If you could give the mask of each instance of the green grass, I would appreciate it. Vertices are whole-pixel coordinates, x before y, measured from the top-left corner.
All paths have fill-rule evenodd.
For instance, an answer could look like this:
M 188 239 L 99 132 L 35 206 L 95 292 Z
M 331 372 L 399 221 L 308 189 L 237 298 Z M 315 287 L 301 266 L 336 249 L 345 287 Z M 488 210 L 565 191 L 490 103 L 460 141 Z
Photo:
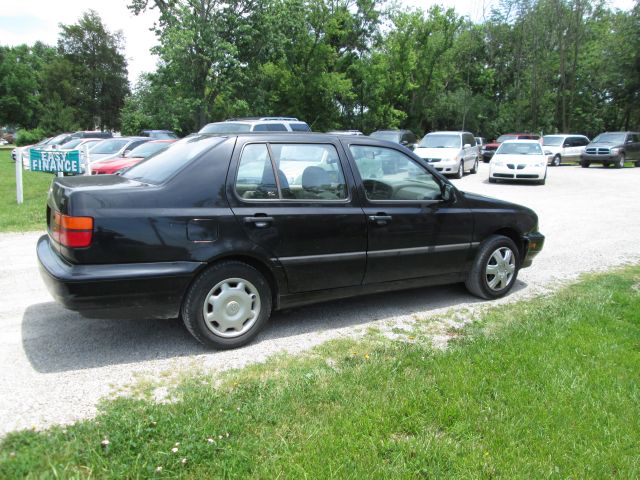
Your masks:
M 175 403 L 157 404 L 144 399 L 122 399 L 105 403 L 98 419 L 40 433 L 29 431 L 9 435 L 0 446 L 0 478 L 82 477 L 109 478 L 163 477 L 168 478 L 509 478 L 639 478 L 640 469 L 640 266 L 589 278 L 553 296 L 495 308 L 465 330 L 446 352 L 434 351 L 426 343 L 390 341 L 373 334 L 363 341 L 333 341 L 304 356 L 275 358 L 267 363 L 226 374 L 220 384 L 204 374 L 192 374 L 174 388 Z
M 45 230 L 46 226 L 46 201 L 48 191 L 53 175 L 41 172 L 23 171 L 24 204 L 18 205 L 16 199 L 16 185 L 15 164 L 10 157 L 11 149 L 0 149 L 0 232 L 15 232 Z

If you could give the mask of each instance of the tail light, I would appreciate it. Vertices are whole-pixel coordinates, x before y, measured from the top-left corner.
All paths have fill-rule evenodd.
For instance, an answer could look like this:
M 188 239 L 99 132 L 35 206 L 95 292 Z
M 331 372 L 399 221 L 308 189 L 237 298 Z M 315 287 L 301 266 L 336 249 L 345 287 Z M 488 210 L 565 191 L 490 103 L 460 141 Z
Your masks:
M 93 217 L 68 216 L 54 211 L 51 217 L 50 228 L 50 234 L 54 240 L 64 246 L 72 248 L 78 248 L 87 247 L 91 244 L 93 229 Z

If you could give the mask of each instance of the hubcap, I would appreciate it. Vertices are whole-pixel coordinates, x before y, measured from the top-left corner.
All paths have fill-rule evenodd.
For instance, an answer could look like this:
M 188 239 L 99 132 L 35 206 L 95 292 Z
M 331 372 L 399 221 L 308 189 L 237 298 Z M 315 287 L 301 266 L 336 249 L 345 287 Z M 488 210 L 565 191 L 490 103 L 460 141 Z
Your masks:
M 216 335 L 226 338 L 233 338 L 241 335 L 250 329 L 256 322 L 260 313 L 260 299 L 258 291 L 253 284 L 244 279 L 236 278 L 231 278 L 222 281 L 215 285 L 205 297 L 203 308 L 203 314 L 206 326 Z
M 515 257 L 511 249 L 507 247 L 500 247 L 499 249 L 495 250 L 489 258 L 486 268 L 486 280 L 488 287 L 495 291 L 499 291 L 507 287 L 510 283 L 515 272 Z

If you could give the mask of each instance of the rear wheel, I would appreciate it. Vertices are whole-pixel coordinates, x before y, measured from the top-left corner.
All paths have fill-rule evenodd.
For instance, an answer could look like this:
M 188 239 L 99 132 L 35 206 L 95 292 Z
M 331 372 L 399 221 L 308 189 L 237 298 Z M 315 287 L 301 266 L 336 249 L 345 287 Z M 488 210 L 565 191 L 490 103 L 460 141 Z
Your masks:
M 473 294 L 484 299 L 492 299 L 501 297 L 508 293 L 516 282 L 519 266 L 518 249 L 510 238 L 500 235 L 492 235 L 481 244 L 465 284 L 468 290 Z
M 272 304 L 270 287 L 263 275 L 252 266 L 238 261 L 223 261 L 208 268 L 196 279 L 187 292 L 182 308 L 182 319 L 189 332 L 200 342 L 206 346 L 222 349 L 236 348 L 249 342 L 258 334 L 270 316 Z
M 561 163 L 561 156 L 558 154 L 553 157 L 551 164 L 553 166 L 559 166 Z
M 582 168 L 588 168 L 590 166 L 590 162 L 586 161 L 581 161 L 580 164 Z

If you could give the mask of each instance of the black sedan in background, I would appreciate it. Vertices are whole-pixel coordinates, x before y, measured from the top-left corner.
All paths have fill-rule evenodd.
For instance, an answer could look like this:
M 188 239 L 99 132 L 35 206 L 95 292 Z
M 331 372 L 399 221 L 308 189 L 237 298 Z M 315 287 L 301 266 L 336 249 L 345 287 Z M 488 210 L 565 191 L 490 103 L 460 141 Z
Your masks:
M 369 137 L 316 134 L 247 134 L 235 135 L 196 135 L 177 142 L 169 149 L 129 169 L 121 176 L 109 175 L 54 178 L 47 204 L 48 233 L 36 245 L 42 275 L 53 297 L 68 308 L 95 317 L 181 318 L 198 341 L 216 348 L 233 348 L 249 342 L 265 324 L 273 310 L 351 296 L 463 281 L 472 294 L 489 300 L 509 293 L 521 268 L 529 266 L 543 246 L 536 213 L 525 207 L 457 190 L 450 182 L 403 146 Z

